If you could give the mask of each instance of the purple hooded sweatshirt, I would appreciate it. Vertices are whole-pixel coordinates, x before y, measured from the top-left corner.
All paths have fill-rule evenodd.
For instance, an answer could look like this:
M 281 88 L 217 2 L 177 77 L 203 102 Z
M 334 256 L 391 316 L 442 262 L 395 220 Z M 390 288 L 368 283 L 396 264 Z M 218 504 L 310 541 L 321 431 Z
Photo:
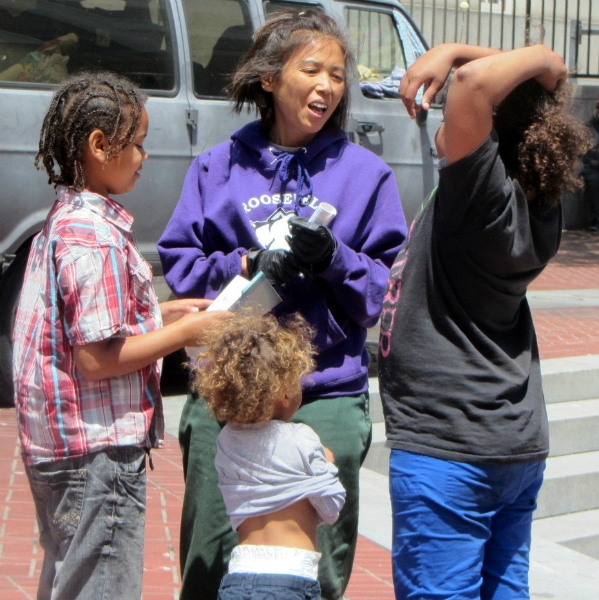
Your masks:
M 318 350 L 316 371 L 304 380 L 304 400 L 358 394 L 367 390 L 368 354 L 365 347 L 366 328 L 375 326 L 380 315 L 389 269 L 406 236 L 406 225 L 392 170 L 373 153 L 350 142 L 345 133 L 322 131 L 305 147 L 291 153 L 276 149 L 266 138 L 260 121 L 254 121 L 233 134 L 231 139 L 198 156 L 190 166 L 178 204 L 158 244 L 165 279 L 177 297 L 199 297 L 214 298 L 233 277 L 241 273 L 241 258 L 252 246 L 270 249 L 287 248 L 288 219 L 295 214 L 309 218 L 321 201 L 336 206 L 337 215 L 329 226 L 337 241 L 337 249 L 328 268 L 315 277 L 299 277 L 276 289 L 283 299 L 274 312 L 281 315 L 299 311 L 316 330 L 315 344 Z

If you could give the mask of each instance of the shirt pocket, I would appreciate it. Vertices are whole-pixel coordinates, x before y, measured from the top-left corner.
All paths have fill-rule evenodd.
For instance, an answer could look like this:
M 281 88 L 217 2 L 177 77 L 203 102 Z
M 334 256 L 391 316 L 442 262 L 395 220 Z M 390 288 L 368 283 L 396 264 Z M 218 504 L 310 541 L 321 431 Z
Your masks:
M 138 320 L 143 320 L 156 317 L 158 313 L 158 301 L 154 289 L 152 280 L 153 276 L 151 266 L 138 254 L 136 259 L 131 265 L 131 274 L 132 284 L 131 293 L 132 295 L 131 300 L 132 304 L 135 308 L 135 313 Z

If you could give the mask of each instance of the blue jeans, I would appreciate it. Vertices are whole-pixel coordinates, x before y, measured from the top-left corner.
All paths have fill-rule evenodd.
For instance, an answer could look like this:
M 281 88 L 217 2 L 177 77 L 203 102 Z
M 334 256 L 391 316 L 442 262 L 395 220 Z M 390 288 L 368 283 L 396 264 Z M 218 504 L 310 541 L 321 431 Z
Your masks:
M 319 583 L 315 580 L 293 575 L 272 574 L 233 573 L 224 576 L 219 589 L 218 600 L 320 600 L 321 596 Z
M 441 600 L 521 600 L 529 598 L 528 577 L 532 514 L 536 507 L 536 499 L 543 480 L 544 461 L 493 465 L 472 464 L 443 460 L 393 449 L 390 458 L 390 489 L 393 517 L 392 564 L 396 599 Z
M 44 557 L 37 596 L 37 600 L 90 600 L 133 600 L 141 598 L 142 586 L 146 493 L 145 451 L 138 447 L 122 447 L 99 451 L 83 457 L 65 459 L 25 467 L 35 503 L 40 531 L 40 543 L 44 550 Z

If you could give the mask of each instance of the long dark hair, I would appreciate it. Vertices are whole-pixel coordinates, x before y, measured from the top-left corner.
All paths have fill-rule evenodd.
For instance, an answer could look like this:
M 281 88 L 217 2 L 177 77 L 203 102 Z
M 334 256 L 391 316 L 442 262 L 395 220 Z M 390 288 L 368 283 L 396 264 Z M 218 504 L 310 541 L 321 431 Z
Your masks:
M 286 63 L 294 53 L 315 40 L 328 39 L 336 41 L 340 46 L 345 62 L 346 78 L 354 72 L 355 58 L 349 39 L 337 22 L 321 11 L 311 9 L 301 12 L 294 10 L 285 10 L 268 19 L 254 34 L 251 47 L 242 58 L 227 90 L 229 97 L 234 103 L 234 111 L 240 113 L 247 102 L 248 109 L 252 106 L 259 111 L 263 125 L 268 131 L 273 127 L 275 118 L 273 95 L 262 88 L 261 81 L 264 78 L 278 79 Z M 324 129 L 342 129 L 346 126 L 349 114 L 350 98 L 349 86 L 347 80 L 341 101 L 325 125 Z

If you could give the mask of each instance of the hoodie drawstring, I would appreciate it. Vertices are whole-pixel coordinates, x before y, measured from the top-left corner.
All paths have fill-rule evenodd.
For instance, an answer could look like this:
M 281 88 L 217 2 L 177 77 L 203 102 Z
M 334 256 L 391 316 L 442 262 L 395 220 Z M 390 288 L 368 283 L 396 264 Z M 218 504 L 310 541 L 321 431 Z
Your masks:
M 306 148 L 302 148 L 295 153 L 288 152 L 271 147 L 270 151 L 276 159 L 275 161 L 279 163 L 277 169 L 278 176 L 285 185 L 292 177 L 291 170 L 291 164 L 294 159 L 297 164 L 297 171 L 296 176 L 297 182 L 295 206 L 295 211 L 298 215 L 300 206 L 309 202 L 312 197 L 312 182 L 302 156 L 307 152 Z M 302 194 L 304 184 L 306 187 L 306 193 Z M 306 197 L 306 202 L 303 201 Z

